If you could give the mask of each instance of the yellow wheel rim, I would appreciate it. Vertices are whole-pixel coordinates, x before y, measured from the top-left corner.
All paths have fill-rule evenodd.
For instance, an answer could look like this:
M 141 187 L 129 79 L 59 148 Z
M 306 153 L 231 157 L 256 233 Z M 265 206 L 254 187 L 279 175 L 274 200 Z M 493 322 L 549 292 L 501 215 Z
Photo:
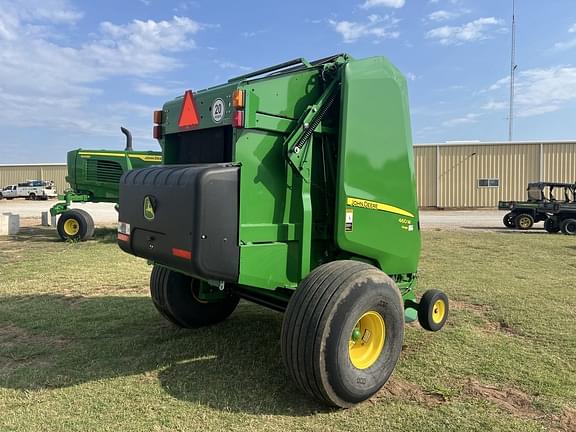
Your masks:
M 446 310 L 446 306 L 444 300 L 439 299 L 435 302 L 433 306 L 432 315 L 432 319 L 435 324 L 437 324 L 441 323 L 445 316 Z
M 528 228 L 530 225 L 530 219 L 526 217 L 524 217 L 520 219 L 519 224 L 522 228 Z
M 371 367 L 378 359 L 383 349 L 385 338 L 385 325 L 384 320 L 380 314 L 374 311 L 368 311 L 358 320 L 352 332 L 349 342 L 349 356 L 352 364 L 359 369 L 365 369 Z
M 66 235 L 70 236 L 74 236 L 78 234 L 80 228 L 79 224 L 76 220 L 72 219 L 69 219 L 64 222 L 63 228 Z

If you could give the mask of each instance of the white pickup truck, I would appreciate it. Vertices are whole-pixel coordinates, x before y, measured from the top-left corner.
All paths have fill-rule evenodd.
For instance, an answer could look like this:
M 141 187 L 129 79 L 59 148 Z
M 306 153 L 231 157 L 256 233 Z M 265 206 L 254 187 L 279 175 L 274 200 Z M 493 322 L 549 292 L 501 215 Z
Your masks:
M 7 186 L 0 190 L 0 199 L 24 198 L 34 200 L 46 200 L 50 198 L 57 198 L 57 193 L 53 181 L 35 180 L 29 180 L 29 181 Z

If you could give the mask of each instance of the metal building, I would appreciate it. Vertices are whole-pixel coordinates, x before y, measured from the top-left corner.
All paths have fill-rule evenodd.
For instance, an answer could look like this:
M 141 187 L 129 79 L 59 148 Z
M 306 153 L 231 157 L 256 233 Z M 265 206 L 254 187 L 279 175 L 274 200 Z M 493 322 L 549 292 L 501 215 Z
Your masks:
M 57 192 L 61 193 L 70 186 L 65 179 L 67 172 L 66 163 L 45 163 L 41 164 L 0 164 L 0 188 L 28 180 L 54 180 Z
M 576 182 L 576 141 L 529 141 L 527 142 L 476 142 L 414 145 L 419 202 L 421 207 L 462 208 L 496 207 L 499 200 L 525 200 L 527 183 L 535 181 Z
M 414 148 L 418 194 L 421 207 L 460 208 L 496 207 L 499 200 L 525 200 L 527 182 L 535 181 L 576 182 L 576 141 L 529 141 L 527 142 L 476 142 L 462 143 L 416 144 Z M 0 187 L 32 179 L 54 180 L 59 193 L 69 187 L 65 180 L 66 172 L 66 164 L 54 164 L 0 165 Z

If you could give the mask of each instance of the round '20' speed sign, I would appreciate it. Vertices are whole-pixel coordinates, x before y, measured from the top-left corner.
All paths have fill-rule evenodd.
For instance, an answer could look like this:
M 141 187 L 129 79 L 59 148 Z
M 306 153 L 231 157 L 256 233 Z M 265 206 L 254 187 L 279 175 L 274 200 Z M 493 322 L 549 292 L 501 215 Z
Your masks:
M 218 98 L 213 102 L 211 112 L 212 117 L 213 121 L 217 123 L 221 121 L 224 116 L 225 107 L 224 102 L 222 99 Z

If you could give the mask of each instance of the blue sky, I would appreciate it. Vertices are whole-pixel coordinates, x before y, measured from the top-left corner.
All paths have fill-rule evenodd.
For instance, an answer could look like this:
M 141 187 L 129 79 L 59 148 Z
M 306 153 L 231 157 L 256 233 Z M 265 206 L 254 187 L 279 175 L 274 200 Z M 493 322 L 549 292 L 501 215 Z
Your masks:
M 151 112 L 186 89 L 200 89 L 223 82 L 233 76 L 298 57 L 313 59 L 344 51 L 358 58 L 384 54 L 408 76 L 414 141 L 420 143 L 453 140 L 507 140 L 508 81 L 510 46 L 511 0 L 389 0 L 275 1 L 97 0 L 0 0 L 0 163 L 63 162 L 67 151 L 76 148 L 122 148 L 121 124 L 133 130 L 137 149 L 160 149 L 151 136 Z M 517 99 L 514 139 L 576 139 L 576 4 L 575 0 L 517 0 Z

